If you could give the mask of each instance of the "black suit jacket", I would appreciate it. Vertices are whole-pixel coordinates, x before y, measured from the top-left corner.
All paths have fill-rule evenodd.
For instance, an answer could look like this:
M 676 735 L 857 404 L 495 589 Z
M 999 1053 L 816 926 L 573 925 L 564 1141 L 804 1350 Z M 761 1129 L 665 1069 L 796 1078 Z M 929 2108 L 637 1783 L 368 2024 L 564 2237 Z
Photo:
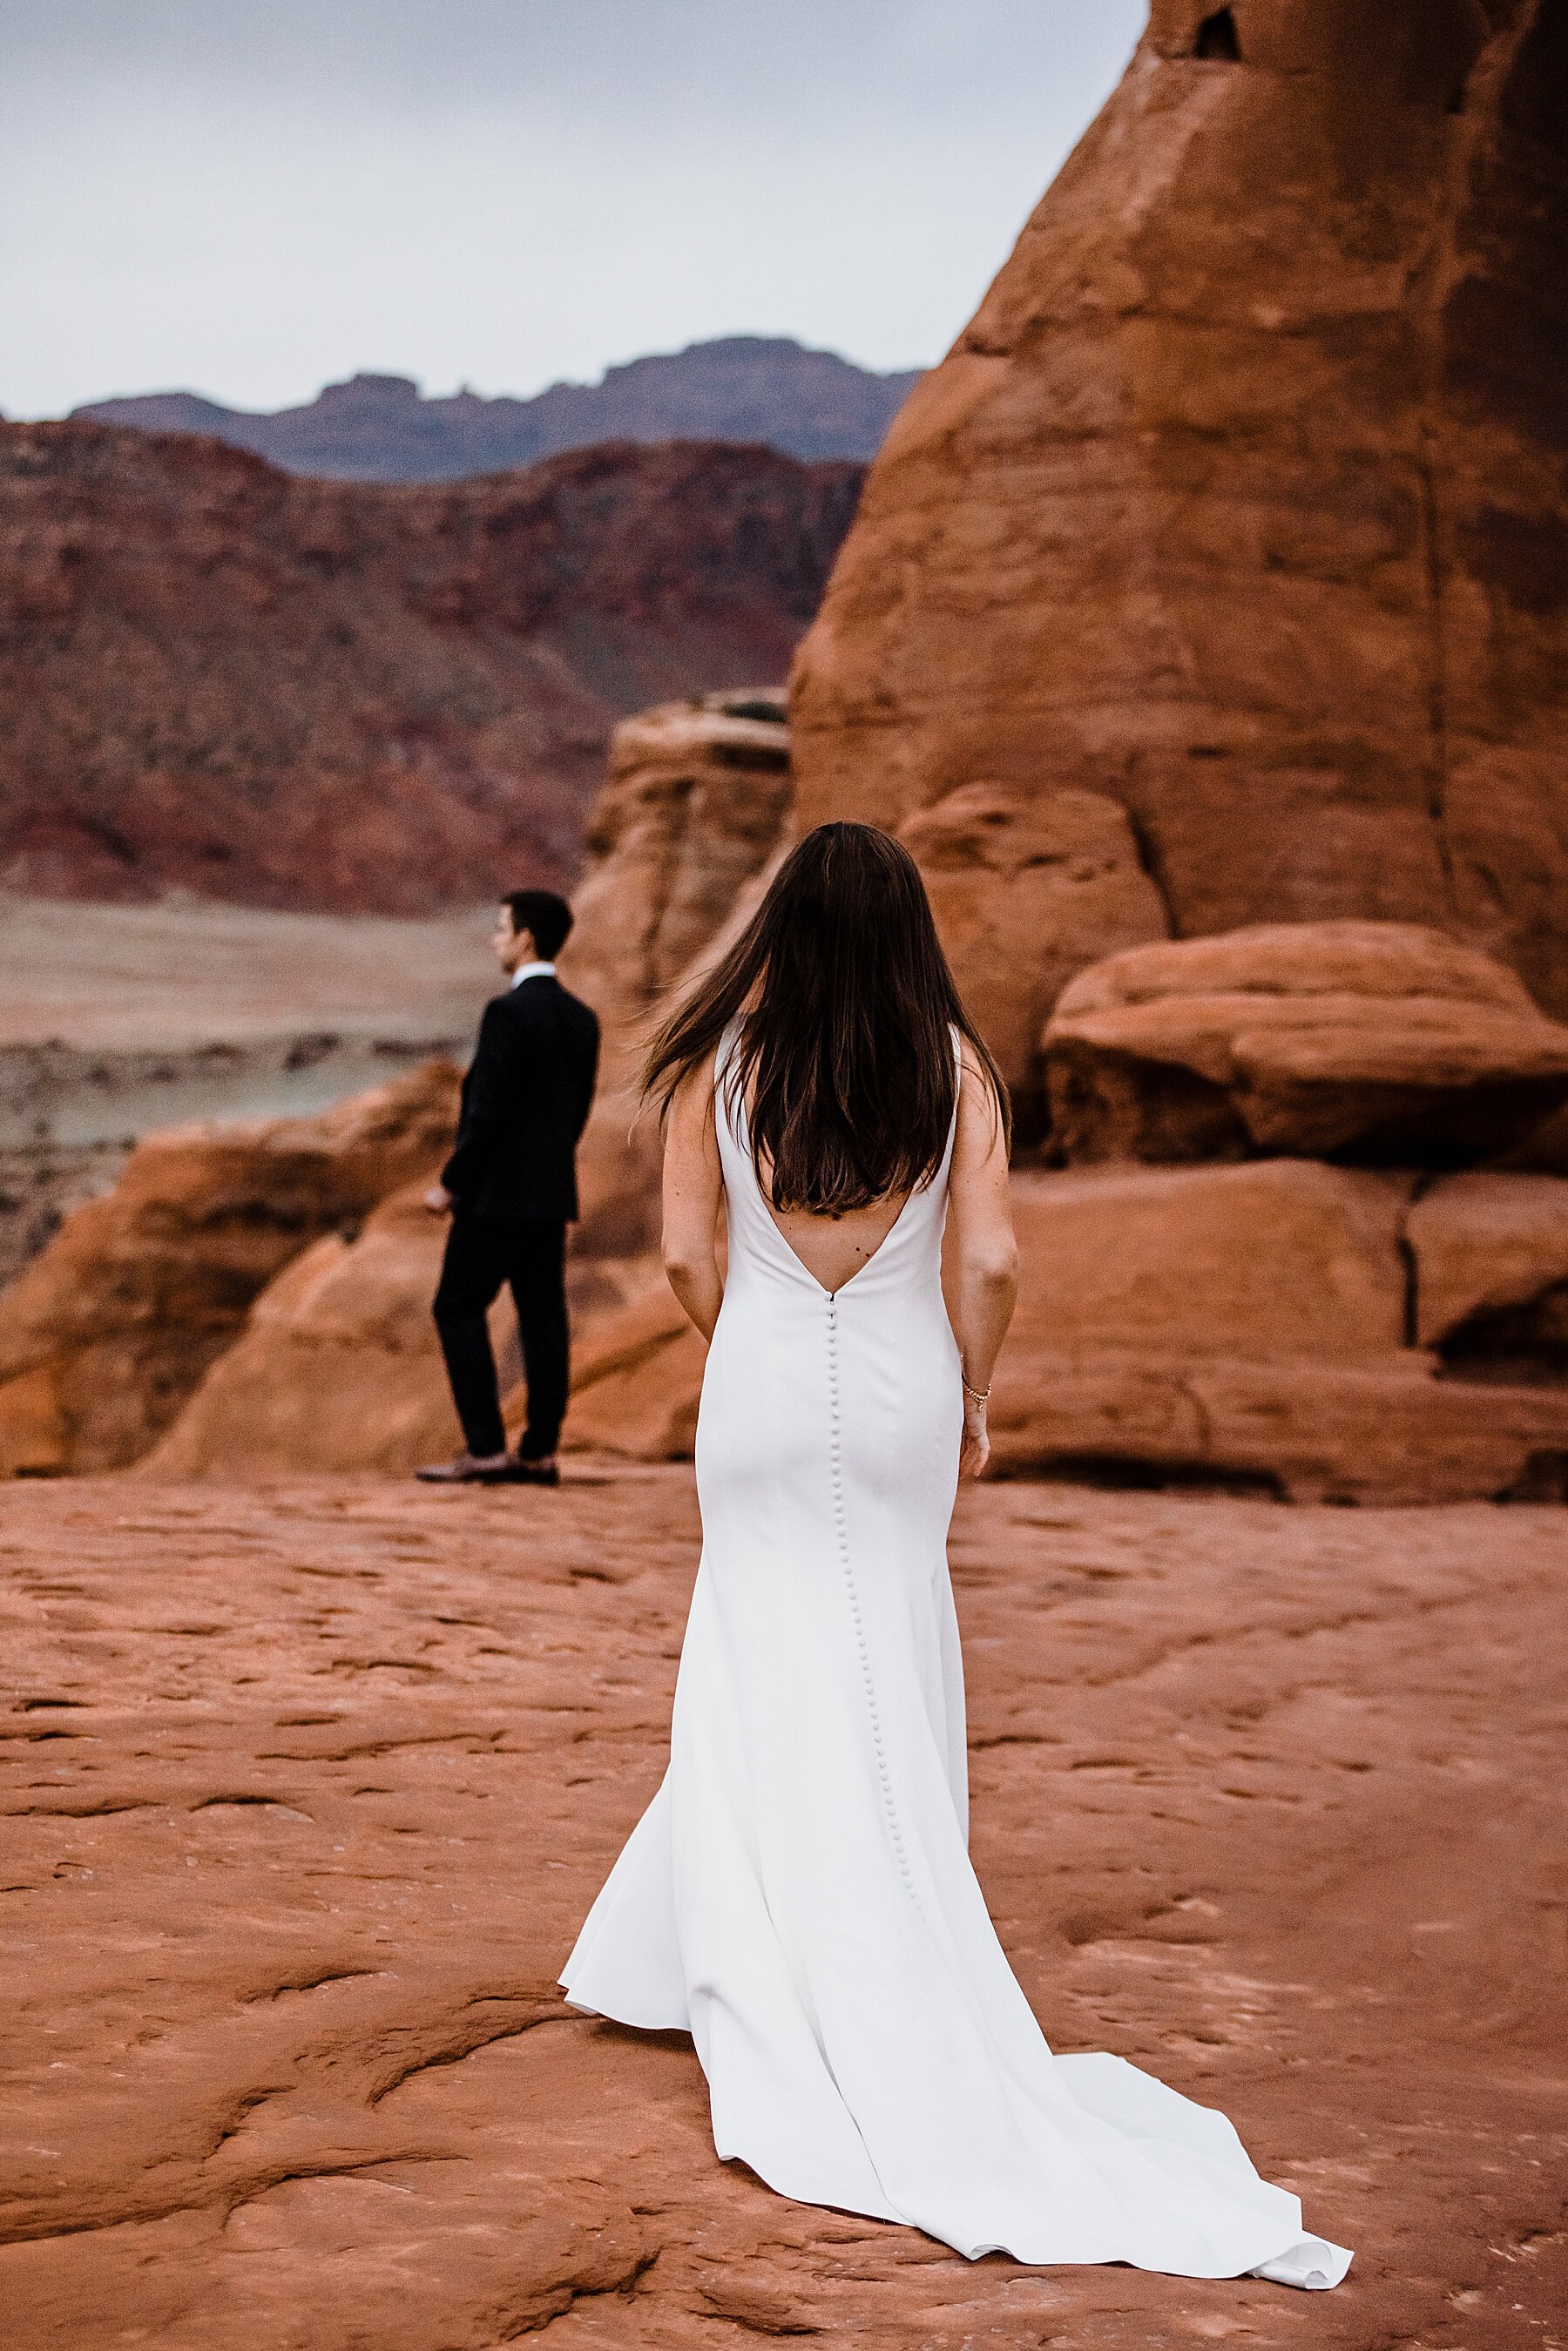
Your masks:
M 441 1178 L 462 1211 L 481 1216 L 571 1220 L 579 1214 L 574 1150 L 590 1112 L 597 1073 L 601 1029 L 593 1012 L 549 976 L 537 974 L 491 1001 L 485 1009 L 475 1057 L 463 1083 L 457 1140 Z

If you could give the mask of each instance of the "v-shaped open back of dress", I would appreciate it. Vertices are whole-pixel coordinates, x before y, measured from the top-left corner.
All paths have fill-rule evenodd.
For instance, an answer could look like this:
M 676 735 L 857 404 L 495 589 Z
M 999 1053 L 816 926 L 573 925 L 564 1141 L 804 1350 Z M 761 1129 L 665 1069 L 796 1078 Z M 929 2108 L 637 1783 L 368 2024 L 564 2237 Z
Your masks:
M 704 1542 L 677 1681 L 668 1773 L 598 1898 L 561 1979 L 572 2004 L 635 2027 L 691 2030 L 709 2084 L 716 2145 L 789 2198 L 915 2224 L 970 2257 L 998 2249 L 1034 2263 L 1123 2262 L 1178 2275 L 1224 2277 L 1257 2271 L 1299 2285 L 1337 2283 L 1350 2255 L 1304 2233 L 1297 2199 L 1259 2179 L 1228 2122 L 1110 2054 L 1052 2055 L 1001 1950 L 969 1861 L 961 1653 L 946 1555 L 962 1426 L 960 1368 L 939 1278 L 952 1135 L 936 1178 L 911 1196 L 872 1259 L 833 1294 L 797 1258 L 761 1196 L 723 1049 L 715 1106 L 730 1229 L 727 1281 L 704 1384 L 695 1451 Z

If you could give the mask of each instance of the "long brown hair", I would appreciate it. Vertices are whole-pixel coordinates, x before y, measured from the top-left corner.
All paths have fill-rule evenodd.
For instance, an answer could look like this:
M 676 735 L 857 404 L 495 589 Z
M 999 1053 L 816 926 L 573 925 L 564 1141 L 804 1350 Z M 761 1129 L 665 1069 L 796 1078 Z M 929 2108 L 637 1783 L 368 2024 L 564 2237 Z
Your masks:
M 643 1089 L 664 1110 L 685 1077 L 700 1068 L 737 1017 L 741 1023 L 727 1081 L 747 1103 L 751 1147 L 758 1179 L 778 1210 L 840 1214 L 928 1184 L 940 1167 L 956 1106 L 957 1076 L 952 1030 L 967 1038 L 988 1076 L 1001 1119 L 1009 1120 L 1007 1090 L 993 1058 L 964 1009 L 938 938 L 919 870 L 905 849 L 882 831 L 858 822 L 818 826 L 789 852 L 746 932 L 664 1023 L 652 1042 Z

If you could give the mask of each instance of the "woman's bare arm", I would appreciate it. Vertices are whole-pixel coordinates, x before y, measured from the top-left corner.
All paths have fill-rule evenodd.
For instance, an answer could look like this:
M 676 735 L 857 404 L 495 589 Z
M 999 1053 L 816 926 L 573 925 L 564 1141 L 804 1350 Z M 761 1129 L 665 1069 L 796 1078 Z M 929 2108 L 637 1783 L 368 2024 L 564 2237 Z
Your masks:
M 719 1270 L 717 1233 L 724 1190 L 714 1111 L 714 1061 L 712 1057 L 680 1084 L 671 1104 L 665 1130 L 663 1183 L 663 1259 L 666 1275 L 680 1304 L 706 1339 L 711 1341 L 723 1297 L 723 1278 Z
M 1001 1117 L 989 1080 L 967 1043 L 963 1050 L 956 1130 L 949 1177 L 949 1225 L 952 1256 L 951 1298 L 965 1386 L 965 1419 L 961 1472 L 977 1478 L 990 1456 L 984 1397 L 1016 1304 L 1018 1257 L 1010 1211 L 1006 1143 Z

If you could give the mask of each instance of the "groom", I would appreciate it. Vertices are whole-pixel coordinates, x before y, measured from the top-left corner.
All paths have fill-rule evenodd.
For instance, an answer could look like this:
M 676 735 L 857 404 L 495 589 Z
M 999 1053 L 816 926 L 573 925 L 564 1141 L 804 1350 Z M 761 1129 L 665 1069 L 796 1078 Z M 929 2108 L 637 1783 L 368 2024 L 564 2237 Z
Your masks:
M 466 1448 L 451 1463 L 418 1470 L 419 1479 L 432 1483 L 559 1483 L 555 1454 L 569 1387 L 569 1331 L 564 1286 L 565 1227 L 578 1213 L 574 1153 L 593 1098 L 601 1034 L 595 1014 L 559 983 L 553 959 L 573 926 L 570 906 L 551 892 L 525 889 L 502 899 L 491 946 L 510 985 L 484 1011 L 476 1055 L 463 1084 L 456 1146 L 425 1200 L 434 1213 L 451 1215 L 451 1226 L 434 1312 Z M 504 1283 L 510 1286 L 517 1311 L 528 1393 L 528 1426 L 514 1457 L 507 1453 L 486 1314 Z

